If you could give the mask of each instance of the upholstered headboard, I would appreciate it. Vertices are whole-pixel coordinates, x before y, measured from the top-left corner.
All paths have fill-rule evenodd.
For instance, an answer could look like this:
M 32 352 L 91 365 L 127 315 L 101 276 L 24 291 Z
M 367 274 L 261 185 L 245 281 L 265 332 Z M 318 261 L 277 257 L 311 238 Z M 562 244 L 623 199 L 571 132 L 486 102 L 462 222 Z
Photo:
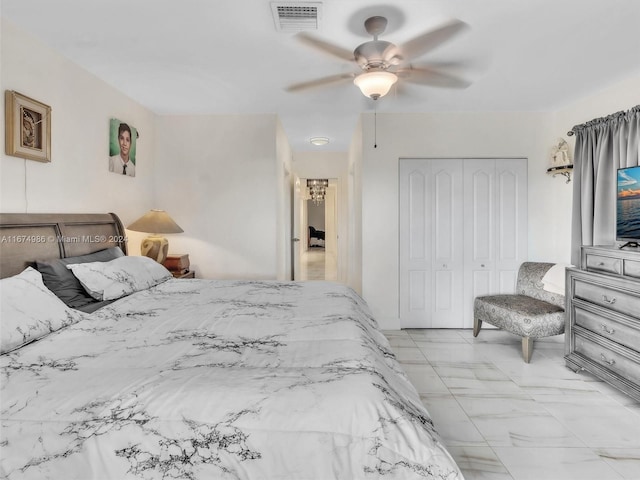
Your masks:
M 0 279 L 19 273 L 36 260 L 50 260 L 86 254 L 112 247 L 117 246 L 127 253 L 126 235 L 123 225 L 116 214 L 32 214 L 0 213 Z

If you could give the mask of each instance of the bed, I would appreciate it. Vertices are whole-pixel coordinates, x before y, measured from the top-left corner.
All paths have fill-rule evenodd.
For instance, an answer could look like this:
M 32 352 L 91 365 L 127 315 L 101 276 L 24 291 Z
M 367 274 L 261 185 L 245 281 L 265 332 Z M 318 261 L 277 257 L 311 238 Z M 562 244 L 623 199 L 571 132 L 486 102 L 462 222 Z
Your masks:
M 111 260 L 66 264 L 87 290 L 103 292 L 95 301 L 107 302 L 90 314 L 67 305 L 45 288 L 35 260 L 54 262 L 116 249 L 126 254 L 125 231 L 114 214 L 78 215 L 0 214 L 2 338 L 16 329 L 14 317 L 26 323 L 47 317 L 46 333 L 23 341 L 24 345 L 4 345 L 1 357 L 1 397 L 0 475 L 9 479 L 368 479 L 462 479 L 460 471 L 440 441 L 428 415 L 363 300 L 349 288 L 328 282 L 228 281 L 166 278 L 147 288 L 140 288 L 143 275 L 122 265 L 142 265 L 144 257 L 119 256 Z M 115 299 L 112 283 L 100 291 L 86 273 L 135 289 Z M 18 281 L 26 282 L 22 300 L 10 296 Z M 11 302 L 22 302 L 14 314 L 7 314 Z M 155 276 L 163 272 L 143 263 Z

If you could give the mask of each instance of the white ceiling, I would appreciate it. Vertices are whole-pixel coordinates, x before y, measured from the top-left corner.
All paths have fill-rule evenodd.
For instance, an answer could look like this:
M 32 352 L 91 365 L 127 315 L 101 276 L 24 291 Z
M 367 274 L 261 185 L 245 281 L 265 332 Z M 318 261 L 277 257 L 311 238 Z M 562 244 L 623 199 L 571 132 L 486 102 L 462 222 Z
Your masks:
M 277 32 L 268 0 L 1 0 L 1 15 L 154 112 L 164 114 L 278 113 L 294 150 L 347 150 L 359 113 L 374 110 L 374 101 L 365 98 L 351 82 L 306 92 L 288 93 L 283 89 L 291 84 L 339 73 L 356 72 L 355 65 L 344 62 L 298 42 L 294 33 Z M 387 15 L 390 24 L 381 39 L 400 44 L 451 18 L 459 18 L 472 28 L 418 59 L 415 63 L 462 60 L 468 66 L 459 73 L 474 83 L 464 91 L 412 85 L 400 85 L 376 103 L 377 112 L 488 111 L 550 111 L 640 72 L 640 0 L 396 0 L 381 4 L 365 0 L 323 0 L 321 27 L 314 35 L 350 50 L 368 39 L 361 22 L 370 15 Z M 328 136 L 332 142 L 324 147 L 313 147 L 308 141 L 311 136 Z

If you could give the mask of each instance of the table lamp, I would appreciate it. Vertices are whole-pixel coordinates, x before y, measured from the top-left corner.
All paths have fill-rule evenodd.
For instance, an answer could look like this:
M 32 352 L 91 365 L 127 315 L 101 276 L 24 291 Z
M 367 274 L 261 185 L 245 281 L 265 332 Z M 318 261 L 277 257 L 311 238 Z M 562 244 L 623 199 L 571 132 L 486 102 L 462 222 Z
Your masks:
M 151 235 L 144 239 L 141 244 L 141 254 L 157 261 L 158 263 L 163 264 L 166 259 L 168 252 L 168 240 L 160 234 L 177 233 L 182 233 L 183 229 L 173 221 L 173 219 L 163 210 L 153 209 L 128 226 L 127 229 L 135 231 L 150 233 Z

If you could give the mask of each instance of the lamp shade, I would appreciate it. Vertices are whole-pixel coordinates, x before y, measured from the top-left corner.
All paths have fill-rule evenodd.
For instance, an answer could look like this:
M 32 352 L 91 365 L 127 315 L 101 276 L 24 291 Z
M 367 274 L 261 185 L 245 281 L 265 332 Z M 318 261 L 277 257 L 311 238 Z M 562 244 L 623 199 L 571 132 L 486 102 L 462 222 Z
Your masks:
M 144 232 L 153 234 L 143 240 L 141 244 L 141 254 L 155 260 L 159 263 L 164 263 L 168 254 L 168 239 L 157 234 L 182 233 L 183 229 L 175 223 L 171 217 L 163 210 L 151 210 L 126 228 L 130 230 Z
M 155 210 L 150 210 L 150 211 L 128 226 L 127 229 L 135 231 L 150 233 L 184 233 L 183 229 L 173 221 L 173 219 L 163 210 Z
M 392 85 L 396 83 L 398 77 L 393 73 L 385 71 L 370 71 L 359 75 L 354 80 L 354 84 L 359 87 L 362 93 L 366 96 L 376 100 L 388 93 Z

